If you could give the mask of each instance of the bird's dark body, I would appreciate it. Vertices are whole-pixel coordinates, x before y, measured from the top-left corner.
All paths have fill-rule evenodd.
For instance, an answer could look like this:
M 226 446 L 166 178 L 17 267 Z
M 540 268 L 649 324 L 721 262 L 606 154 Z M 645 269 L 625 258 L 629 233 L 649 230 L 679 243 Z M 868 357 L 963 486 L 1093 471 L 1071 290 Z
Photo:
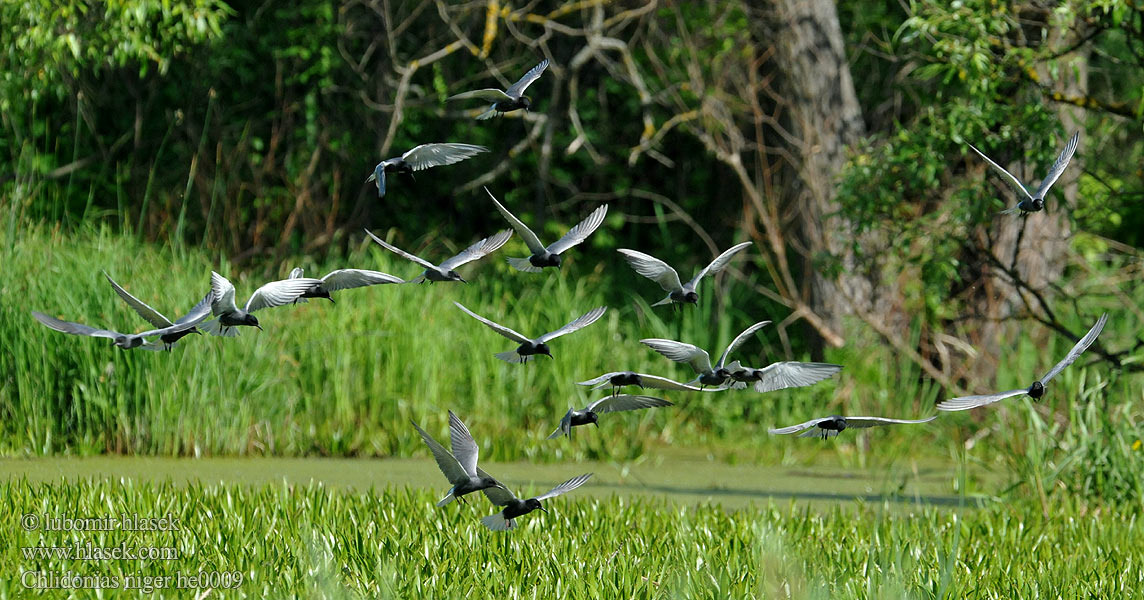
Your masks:
M 196 328 L 193 327 L 188 329 L 160 336 L 161 341 L 168 346 L 168 349 L 179 340 L 187 335 L 194 333 L 197 334 L 201 332 Z
M 459 281 L 463 283 L 467 283 L 455 270 L 451 270 L 444 274 L 432 269 L 425 269 L 422 274 L 426 281 L 433 282 L 440 282 Z
M 730 373 L 730 376 L 734 381 L 747 383 L 748 382 L 758 381 L 761 377 L 760 371 L 756 369 L 744 368 L 744 369 Z
M 413 167 L 405 160 L 399 157 L 383 162 L 383 168 L 386 173 L 395 173 L 412 175 L 413 171 Z
M 1038 399 L 1044 396 L 1045 388 L 1043 384 L 1039 381 L 1035 381 L 1030 387 L 1027 393 L 1031 398 Z
M 1034 198 L 1030 200 L 1026 198 L 1017 205 L 1019 209 L 1025 212 L 1037 212 L 1043 210 L 1044 206 L 1044 202 L 1043 198 Z
M 518 99 L 497 101 L 493 106 L 493 110 L 499 113 L 505 113 L 520 109 L 529 110 L 531 106 L 531 102 L 528 96 L 524 96 Z
M 330 292 L 321 286 L 316 286 L 300 295 L 299 298 L 323 298 L 335 302 L 331 296 Z M 298 303 L 296 299 L 294 303 Z
M 553 267 L 560 267 L 562 262 L 560 255 L 549 252 L 545 252 L 544 254 L 533 254 L 528 259 L 531 265 L 538 268 Z
M 642 377 L 637 373 L 631 371 L 617 374 L 609 378 L 609 383 L 615 388 L 633 385 L 643 388 Z
M 582 426 L 590 424 L 594 424 L 598 426 L 598 414 L 593 411 L 573 411 L 570 420 L 570 425 L 573 427 Z
M 523 357 L 533 355 L 545 355 L 552 358 L 549 347 L 544 343 L 536 343 L 530 340 L 520 344 L 516 350 L 517 354 Z
M 140 346 L 144 343 L 144 339 L 141 337 L 127 336 L 120 336 L 113 340 L 113 345 L 126 349 L 132 349 Z
M 848 425 L 845 417 L 834 415 L 828 419 L 820 422 L 815 426 L 823 430 L 823 439 L 825 440 L 829 437 L 828 432 L 832 431 L 836 432 L 840 432 L 846 429 Z
M 451 493 L 457 499 L 463 501 L 462 496 L 488 488 L 497 487 L 502 487 L 498 481 L 490 477 L 472 477 L 466 482 L 462 482 L 454 486 Z
M 698 300 L 698 293 L 692 290 L 675 290 L 668 295 L 673 302 L 697 304 Z
M 723 367 L 712 372 L 700 374 L 698 380 L 703 386 L 719 386 L 724 384 L 731 375 L 729 371 Z
M 526 500 L 513 499 L 506 505 L 502 512 L 504 518 L 508 521 L 532 512 L 538 509 L 548 512 L 542 506 L 540 501 L 534 498 L 530 498 Z

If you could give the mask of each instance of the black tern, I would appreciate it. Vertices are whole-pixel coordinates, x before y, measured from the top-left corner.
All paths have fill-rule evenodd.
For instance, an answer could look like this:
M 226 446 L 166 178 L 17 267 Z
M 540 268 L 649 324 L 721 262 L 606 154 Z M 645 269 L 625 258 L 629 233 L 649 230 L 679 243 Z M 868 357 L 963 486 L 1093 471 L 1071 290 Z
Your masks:
M 209 293 L 184 316 L 173 322 L 153 308 L 129 293 L 112 279 L 108 274 L 103 273 L 115 291 L 137 314 L 156 328 L 166 328 L 193 320 L 203 314 L 203 320 L 209 316 L 213 293 Z M 182 337 L 194 333 L 200 333 L 196 326 L 160 336 L 160 343 L 144 343 L 140 348 L 148 350 L 170 350 Z
M 310 278 L 294 278 L 267 283 L 256 290 L 240 310 L 235 303 L 235 289 L 232 283 L 224 277 L 212 271 L 211 278 L 213 298 L 211 312 L 218 318 L 202 323 L 202 330 L 212 334 L 230 337 L 236 336 L 235 326 L 252 326 L 262 329 L 257 319 L 252 313 L 258 310 L 290 304 L 307 292 L 323 284 L 323 280 Z
M 469 493 L 494 487 L 504 486 L 477 466 L 479 448 L 465 425 L 453 412 L 449 410 L 450 433 L 453 451 L 449 452 L 413 421 L 412 423 L 431 451 L 441 471 L 453 486 L 444 498 L 437 503 L 438 508 L 456 499 L 464 502 L 463 496 Z
M 914 420 L 895 419 L 876 417 L 846 417 L 835 415 L 831 416 L 815 419 L 796 425 L 768 430 L 772 434 L 789 434 L 810 429 L 797 437 L 821 437 L 825 439 L 836 436 L 842 431 L 849 428 L 865 428 L 898 424 L 917 424 L 929 422 L 935 419 L 936 415 L 924 419 Z
M 410 175 L 414 172 L 433 167 L 450 165 L 472 157 L 483 152 L 487 152 L 488 148 L 476 145 L 457 143 L 433 143 L 419 145 L 408 151 L 401 156 L 384 160 L 376 165 L 373 173 L 367 178 L 366 182 L 375 182 L 378 190 L 378 198 L 384 197 L 386 190 L 386 173 L 397 173 Z
M 1070 161 L 1077 147 L 1079 139 L 1079 130 L 1071 137 L 1045 177 L 1041 182 L 1035 193 L 1031 194 L 1015 176 L 999 165 L 971 144 L 968 145 L 997 171 L 1007 177 L 1024 195 L 1017 205 L 1002 212 L 1002 214 L 1013 214 L 1021 212 L 1035 212 L 1044 209 L 1044 200 L 1052 185 L 1058 180 Z
M 657 407 L 673 406 L 673 403 L 663 399 L 648 396 L 628 395 L 613 395 L 594 401 L 582 410 L 576 410 L 571 407 L 561 420 L 558 428 L 546 439 L 554 439 L 564 434 L 570 438 L 572 427 L 594 424 L 598 427 L 598 415 L 609 412 L 628 411 Z
M 420 276 L 409 281 L 410 283 L 458 281 L 464 283 L 468 283 L 454 270 L 465 264 L 479 259 L 498 249 L 506 243 L 512 235 L 512 231 L 505 229 L 492 236 L 479 240 L 458 254 L 438 265 L 432 263 L 389 244 L 366 229 L 366 233 L 378 244 L 394 253 L 423 267 L 424 270 Z
M 620 387 L 634 385 L 643 388 L 648 388 L 672 391 L 700 391 L 700 388 L 662 377 L 629 371 L 611 372 L 586 381 L 577 382 L 577 385 L 592 386 L 592 391 L 608 386 L 612 386 L 614 395 Z
M 723 269 L 735 254 L 750 246 L 753 242 L 742 242 L 723 252 L 704 268 L 696 273 L 692 279 L 685 284 L 681 283 L 678 273 L 664 261 L 638 251 L 627 249 L 618 250 L 637 273 L 656 282 L 667 292 L 668 296 L 651 306 L 658 306 L 675 302 L 696 304 L 698 300 L 696 287 L 705 275 L 713 275 Z
M 85 336 L 106 338 L 112 340 L 114 345 L 124 349 L 131 349 L 143 346 L 148 337 L 161 337 L 167 335 L 176 334 L 193 328 L 210 315 L 209 304 L 198 306 L 198 314 L 192 313 L 188 315 L 189 320 L 166 327 L 134 334 L 126 334 L 110 330 L 97 328 L 78 323 L 60 320 L 36 311 L 32 311 L 32 316 L 42 324 L 51 329 L 68 334 Z
M 324 298 L 334 303 L 331 293 L 337 291 L 376 285 L 406 283 L 402 279 L 382 272 L 362 269 L 337 269 L 320 278 L 321 284 L 314 286 L 296 298 L 294 302 L 305 302 L 309 298 Z M 299 279 L 304 278 L 304 271 L 301 267 L 292 269 L 289 279 Z
M 701 388 L 705 386 L 722 386 L 731 376 L 730 371 L 725 367 L 728 356 L 752 334 L 772 321 L 763 321 L 750 326 L 738 335 L 727 347 L 714 367 L 707 352 L 691 344 L 665 339 L 642 339 L 641 342 L 672 361 L 689 364 L 699 376 L 689 384 L 699 383 Z
M 606 307 L 598 307 L 568 323 L 559 329 L 533 339 L 527 337 L 507 327 L 500 325 L 473 312 L 458 302 L 453 302 L 457 307 L 495 331 L 502 336 L 520 344 L 515 350 L 494 354 L 497 358 L 507 362 L 518 362 L 523 363 L 530 360 L 536 355 L 545 355 L 552 358 L 547 342 L 558 337 L 581 329 L 595 322 L 605 313 Z
M 524 95 L 525 90 L 542 75 L 549 65 L 549 61 L 545 59 L 526 73 L 523 77 L 504 91 L 494 88 L 489 88 L 465 92 L 451 96 L 446 100 L 462 100 L 475 98 L 493 103 L 490 109 L 475 118 L 485 120 L 504 113 L 520 109 L 527 111 L 531 109 L 531 99 Z
M 1045 392 L 1045 387 L 1049 381 L 1077 359 L 1096 339 L 1101 332 L 1107 320 L 1107 314 L 1102 314 L 1100 318 L 1082 339 L 1073 347 L 1065 358 L 1059 362 L 1042 378 L 1033 382 L 1029 388 L 1018 389 L 987 395 L 968 396 L 950 399 L 937 404 L 937 409 L 943 411 L 960 411 L 976 408 L 997 402 L 1010 397 L 1026 394 L 1035 399 L 1041 398 Z
M 602 224 L 608 208 L 607 204 L 600 206 L 581 222 L 572 228 L 559 240 L 546 247 L 542 244 L 537 235 L 511 213 L 485 188 L 497 209 L 509 222 L 512 227 L 526 244 L 532 255 L 527 258 L 508 258 L 508 263 L 518 270 L 537 274 L 545 267 L 560 267 L 562 262 L 560 254 L 581 243 Z
M 797 387 L 806 387 L 827 379 L 842 370 L 842 365 L 827 363 L 790 361 L 775 363 L 759 369 L 742 366 L 739 361 L 734 361 L 726 366 L 731 378 L 736 382 L 731 387 L 738 389 L 745 389 L 748 383 L 754 382 L 754 391 L 762 393 Z
M 505 488 L 487 488 L 482 491 L 494 505 L 505 507 L 501 512 L 482 518 L 482 523 L 491 530 L 502 531 L 515 529 L 517 525 L 515 519 L 538 509 L 548 512 L 540 502 L 571 491 L 579 487 L 590 478 L 593 474 L 584 474 L 561 483 L 547 492 L 538 496 L 524 500 L 519 499 Z

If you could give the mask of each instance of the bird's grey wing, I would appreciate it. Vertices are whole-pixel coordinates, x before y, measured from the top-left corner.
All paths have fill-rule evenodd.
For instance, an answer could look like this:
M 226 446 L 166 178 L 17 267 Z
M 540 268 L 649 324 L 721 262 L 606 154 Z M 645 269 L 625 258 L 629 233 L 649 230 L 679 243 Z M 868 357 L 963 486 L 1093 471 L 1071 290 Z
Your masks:
M 190 311 L 175 321 L 174 325 L 188 324 L 197 325 L 203 321 L 211 315 L 211 306 L 213 299 L 213 293 L 208 292 Z
M 304 269 L 300 267 L 295 267 L 291 272 L 289 276 L 290 279 L 295 279 L 304 277 Z
M 211 276 L 212 300 L 212 314 L 219 315 L 223 313 L 236 311 L 237 307 L 235 297 L 235 289 L 232 283 L 227 279 L 216 272 L 212 271 Z
M 101 329 L 78 323 L 65 321 L 58 319 L 36 311 L 32 311 L 33 317 L 44 325 L 54 330 L 68 334 L 107 338 L 114 340 L 124 334 L 122 334 L 109 330 Z
M 626 411 L 636 410 L 656 407 L 673 406 L 673 404 L 667 400 L 649 396 L 639 395 L 618 395 L 614 396 L 608 396 L 595 401 L 588 406 L 587 410 L 599 413 Z
M 376 285 L 386 284 L 405 283 L 402 279 L 385 273 L 371 270 L 353 269 L 339 269 L 329 273 L 321 279 L 323 287 L 330 292 L 347 289 Z
M 1053 184 L 1058 180 L 1069 163 L 1078 145 L 1079 139 L 1079 130 L 1072 136 L 1062 151 L 1037 189 L 1035 197 L 1044 198 Z
M 896 424 L 918 424 L 930 422 L 938 417 L 935 415 L 927 418 L 914 420 L 885 418 L 881 417 L 845 417 L 847 428 L 866 428 L 878 426 L 886 426 Z
M 622 254 L 627 262 L 638 274 L 654 281 L 667 292 L 680 291 L 682 287 L 678 274 L 670 265 L 663 261 L 647 254 L 634 250 L 620 248 L 618 252 Z
M 517 100 L 523 95 L 525 90 L 542 75 L 549 65 L 549 61 L 545 59 L 537 65 L 531 69 L 519 80 L 508 88 L 505 92 L 506 95 Z
M 584 484 L 593 474 L 584 474 L 566 481 L 556 486 L 547 492 L 535 497 L 536 500 L 540 501 L 570 492 Z
M 768 429 L 769 434 L 775 434 L 782 435 L 794 433 L 813 427 L 819 423 L 830 419 L 832 417 L 825 417 L 823 418 L 817 418 L 795 425 L 779 428 Z
M 1065 368 L 1074 362 L 1096 339 L 1102 331 L 1107 320 L 1107 313 L 1104 313 L 1098 320 L 1085 336 L 1073 347 L 1065 358 L 1058 363 L 1043 377 L 1039 380 L 1043 386 L 1045 385 Z
M 244 308 L 248 312 L 252 312 L 266 308 L 281 306 L 291 303 L 304 293 L 323 283 L 321 280 L 312 278 L 298 278 L 281 280 L 268 283 L 257 289 L 248 300 Z
M 792 362 L 775 363 L 759 370 L 760 378 L 755 384 L 754 388 L 756 392 L 764 393 L 789 388 L 809 386 L 829 378 L 842 370 L 843 366 L 829 363 L 803 362 Z
M 493 103 L 509 100 L 513 100 L 504 91 L 494 88 L 484 88 L 486 89 L 473 90 L 448 97 L 447 100 L 464 100 L 477 98 L 488 102 Z
M 576 382 L 577 385 L 588 386 L 592 386 L 604 383 L 608 381 L 612 377 L 623 372 L 610 372 L 589 380 L 578 382 Z
M 723 367 L 729 354 L 739 347 L 753 334 L 763 327 L 771 323 L 771 321 L 765 320 L 754 324 L 744 330 L 737 336 L 732 341 L 723 352 L 716 366 Z
M 411 167 L 415 171 L 421 170 L 433 167 L 453 164 L 472 157 L 483 152 L 488 152 L 488 148 L 477 145 L 458 143 L 431 143 L 418 146 L 405 153 L 402 157 Z
M 454 456 L 419 426 L 415 423 L 411 422 L 429 448 L 442 472 L 451 483 L 455 483 L 469 480 L 469 475 Z
M 366 182 L 375 181 L 378 192 L 378 198 L 384 197 L 386 190 L 386 183 L 385 166 L 391 161 L 387 160 L 381 162 L 376 165 L 373 173 L 367 178 Z
M 651 338 L 639 341 L 672 361 L 689 364 L 698 373 L 706 373 L 712 371 L 709 355 L 706 351 L 691 344 L 671 340 Z
M 936 408 L 941 411 L 961 411 L 981 407 L 1010 397 L 1022 395 L 1028 393 L 1027 389 L 1021 388 L 988 395 L 977 395 L 954 398 L 943 401 L 937 404 Z
M 593 211 L 589 216 L 572 228 L 562 237 L 547 248 L 548 251 L 555 254 L 559 254 L 581 243 L 602 224 L 607 212 L 608 205 L 604 204 Z
M 502 506 L 507 504 L 516 498 L 514 494 L 506 488 L 500 487 L 491 487 L 481 490 L 491 503 L 498 506 Z M 495 479 L 479 467 L 477 467 L 477 471 L 478 477 Z
M 375 242 L 391 252 L 426 268 L 436 270 L 437 266 L 421 258 L 404 251 L 386 242 L 366 229 L 365 231 Z
M 1023 184 L 1013 175 L 995 162 L 971 144 L 967 145 L 972 149 L 997 171 L 1004 175 L 1024 193 L 1027 197 L 1032 198 Z
M 458 302 L 453 302 L 456 306 L 471 316 L 503 336 L 518 343 L 523 343 L 531 340 L 521 334 L 507 327 L 503 326 L 476 314 L 462 305 Z
M 525 225 L 510 212 L 490 193 L 486 186 L 485 190 L 493 201 L 497 209 L 526 244 L 530 251 L 535 254 L 542 253 L 546 250 L 536 234 Z
M 568 432 L 571 428 L 571 418 L 574 409 L 570 408 L 561 419 L 558 428 L 546 438 L 547 440 L 555 439 Z
M 682 383 L 663 377 L 641 373 L 640 376 L 644 388 L 656 389 L 670 391 L 699 391 L 699 388 Z
M 581 329 L 597 321 L 605 312 L 608 307 L 602 306 L 593 309 L 577 318 L 555 331 L 544 334 L 535 340 L 539 343 L 543 343 L 561 336 Z
M 449 423 L 453 453 L 456 460 L 470 476 L 477 476 L 476 467 L 479 455 L 479 448 L 465 424 L 450 410 L 449 415 Z
M 752 244 L 752 242 L 742 242 L 725 251 L 717 257 L 703 269 L 696 274 L 688 283 L 687 286 L 693 289 L 698 284 L 701 279 L 707 275 L 713 275 L 723 269 L 735 255 Z
M 155 327 L 159 328 L 169 326 L 173 324 L 170 320 L 153 308 L 132 295 L 118 284 L 105 272 L 104 275 L 119 297 L 125 302 L 141 317 Z
M 476 242 L 455 256 L 441 263 L 440 269 L 447 271 L 457 268 L 467 263 L 481 258 L 495 251 L 505 244 L 511 237 L 513 233 L 511 229 L 505 229 L 492 236 L 483 239 Z

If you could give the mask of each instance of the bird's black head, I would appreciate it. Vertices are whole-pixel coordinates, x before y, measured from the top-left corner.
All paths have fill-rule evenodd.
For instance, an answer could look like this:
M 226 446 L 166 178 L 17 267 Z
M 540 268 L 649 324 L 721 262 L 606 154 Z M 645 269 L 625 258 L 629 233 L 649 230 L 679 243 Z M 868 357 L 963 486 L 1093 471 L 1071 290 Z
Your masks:
M 698 302 L 698 296 L 697 292 L 693 291 L 688 291 L 684 296 L 684 301 L 688 303 L 692 303 L 694 304 Z
M 528 498 L 524 503 L 529 512 L 539 509 L 547 513 L 548 512 L 542 505 L 540 501 L 535 498 Z
M 825 430 L 842 431 L 847 428 L 847 423 L 844 417 L 837 415 L 832 415 L 829 420 L 823 421 L 818 424 L 819 427 Z
M 552 256 L 552 261 L 555 267 L 559 268 L 562 264 L 562 259 L 560 255 L 556 254 Z
M 1045 388 L 1043 384 L 1038 380 L 1033 383 L 1030 387 L 1028 391 L 1028 395 L 1035 399 L 1039 399 L 1043 396 L 1045 392 Z
M 553 358 L 551 354 L 550 349 L 546 343 L 539 343 L 536 348 L 536 353 L 545 355 L 549 357 L 549 358 Z
M 255 327 L 262 329 L 256 317 L 252 314 L 249 313 L 245 315 L 243 322 L 244 325 Z
M 598 413 L 590 411 L 585 414 L 587 421 L 597 426 L 598 428 Z
M 449 270 L 446 275 L 451 281 L 459 281 L 463 283 L 468 283 L 454 270 Z
M 531 108 L 531 101 L 530 97 L 526 96 L 521 96 L 520 102 L 525 111 L 529 111 Z
M 1044 207 L 1044 202 L 1043 198 L 1032 198 L 1032 204 L 1034 211 L 1041 211 Z

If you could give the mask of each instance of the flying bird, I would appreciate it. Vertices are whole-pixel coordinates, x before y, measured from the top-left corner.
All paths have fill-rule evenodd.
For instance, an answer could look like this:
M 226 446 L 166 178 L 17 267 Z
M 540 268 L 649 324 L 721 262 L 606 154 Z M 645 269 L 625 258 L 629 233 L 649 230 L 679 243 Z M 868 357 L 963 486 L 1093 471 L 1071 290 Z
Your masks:
M 572 427 L 592 424 L 598 426 L 598 420 L 599 414 L 612 412 L 637 410 L 656 407 L 673 406 L 673 403 L 663 399 L 648 396 L 628 395 L 615 395 L 596 400 L 580 411 L 570 408 L 561 420 L 559 426 L 547 439 L 553 439 L 563 435 L 570 437 Z
M 506 243 L 512 235 L 512 231 L 505 229 L 492 236 L 479 240 L 458 254 L 438 265 L 432 263 L 389 244 L 366 229 L 366 233 L 378 244 L 384 248 L 425 268 L 422 274 L 408 283 L 459 281 L 463 283 L 468 283 L 454 270 L 465 264 L 479 259 L 498 249 Z
M 593 474 L 584 474 L 561 483 L 547 492 L 538 496 L 524 500 L 519 499 L 505 488 L 487 488 L 482 491 L 494 505 L 505 507 L 501 512 L 482 518 L 482 523 L 491 530 L 498 531 L 514 530 L 517 526 L 515 519 L 538 509 L 548 512 L 540 502 L 571 491 L 582 486 Z
M 742 366 L 739 361 L 734 361 L 726 366 L 731 378 L 736 382 L 730 386 L 736 389 L 745 389 L 749 383 L 754 382 L 753 388 L 756 392 L 763 393 L 797 387 L 806 387 L 827 379 L 842 370 L 843 366 L 829 363 L 789 361 L 774 363 L 763 368 L 752 368 Z
M 194 320 L 200 316 L 199 321 L 204 320 L 210 313 L 212 293 L 209 293 L 184 316 L 173 322 L 153 308 L 132 295 L 119 285 L 105 272 L 105 276 L 115 291 L 137 314 L 156 328 L 167 328 Z M 160 336 L 160 343 L 144 343 L 140 347 L 147 350 L 171 350 L 178 340 L 187 335 L 194 333 L 200 333 L 196 326 Z
M 142 332 L 135 334 L 127 334 L 105 329 L 101 329 L 78 323 L 61 320 L 33 310 L 31 315 L 42 324 L 51 329 L 68 334 L 106 338 L 112 340 L 114 345 L 124 349 L 131 349 L 143 346 L 147 337 L 160 337 L 179 333 L 193 328 L 209 315 L 209 304 L 199 306 L 196 314 L 193 310 L 189 315 L 190 319 L 182 323 L 178 323 L 171 326 Z
M 545 355 L 552 358 L 547 342 L 561 336 L 581 329 L 593 323 L 603 315 L 607 307 L 602 306 L 595 308 L 558 329 L 535 338 L 529 338 L 507 327 L 500 325 L 473 312 L 458 302 L 453 302 L 457 307 L 495 331 L 502 336 L 520 344 L 515 350 L 494 354 L 497 358 L 507 362 L 518 362 L 523 363 L 530 360 L 536 355 Z
M 936 415 L 924 419 L 914 420 L 895 419 L 878 417 L 846 417 L 835 415 L 808 421 L 797 425 L 774 429 L 769 429 L 770 434 L 789 434 L 809 430 L 797 437 L 820 437 L 824 439 L 836 436 L 842 431 L 849 428 L 865 428 L 898 424 L 917 424 L 929 422 L 935 419 Z
M 1021 212 L 1035 212 L 1044 209 L 1044 199 L 1052 185 L 1058 180 L 1070 161 L 1077 147 L 1079 139 L 1079 130 L 1070 138 L 1065 147 L 1051 167 L 1048 173 L 1042 180 L 1035 193 L 1031 194 L 1027 189 L 1015 176 L 992 160 L 971 144 L 968 145 L 997 171 L 1007 177 L 1024 195 L 1017 205 L 1002 212 L 1002 214 L 1013 214 Z
M 1029 388 L 1018 389 L 987 395 L 968 396 L 945 400 L 937 405 L 937 409 L 943 411 L 960 411 L 976 408 L 997 402 L 1010 397 L 1026 394 L 1035 399 L 1041 398 L 1045 392 L 1045 387 L 1049 381 L 1077 359 L 1096 339 L 1101 332 L 1107 320 L 1107 314 L 1102 314 L 1100 318 L 1082 339 L 1073 347 L 1065 358 L 1059 362 L 1045 375 L 1040 379 L 1033 382 Z
M 727 347 L 714 367 L 707 352 L 691 344 L 665 339 L 642 339 L 641 342 L 672 361 L 689 364 L 699 376 L 689 384 L 699 383 L 700 387 L 707 386 L 721 386 L 731 377 L 731 373 L 726 367 L 726 360 L 731 352 L 743 343 L 752 334 L 771 322 L 769 320 L 756 323 L 739 334 Z
M 306 298 L 325 298 L 334 303 L 331 293 L 342 290 L 375 285 L 406 283 L 402 279 L 382 272 L 362 269 L 339 269 L 330 272 L 319 280 L 321 283 L 312 287 L 297 297 L 294 302 L 306 302 Z M 304 279 L 304 271 L 301 267 L 291 270 L 290 279 Z
M 592 386 L 593 391 L 610 385 L 613 389 L 613 396 L 620 387 L 633 385 L 643 388 L 648 388 L 672 391 L 700 391 L 700 388 L 662 377 L 628 371 L 606 373 L 595 378 L 577 383 L 577 385 Z
M 549 61 L 545 59 L 526 73 L 523 77 L 506 90 L 491 88 L 470 91 L 450 96 L 447 100 L 479 99 L 493 103 L 489 110 L 477 116 L 477 120 L 486 120 L 504 113 L 520 109 L 527 111 L 531 108 L 531 98 L 524 95 L 525 90 L 542 75 L 549 65 Z
M 411 422 L 429 448 L 442 472 L 453 486 L 442 500 L 437 503 L 438 508 L 456 499 L 464 502 L 463 496 L 469 493 L 490 488 L 503 488 L 502 484 L 477 467 L 479 448 L 464 423 L 450 410 L 449 415 L 450 431 L 453 453 L 449 452 L 420 427 L 415 422 Z
M 457 143 L 433 143 L 416 146 L 399 157 L 387 159 L 377 164 L 372 174 L 367 178 L 366 182 L 375 182 L 378 190 L 378 198 L 384 197 L 386 190 L 386 173 L 396 173 L 410 175 L 414 172 L 433 167 L 450 165 L 472 157 L 483 152 L 487 152 L 488 148 L 476 145 Z
M 211 311 L 216 318 L 202 324 L 202 329 L 213 335 L 220 335 L 230 337 L 237 335 L 234 326 L 252 326 L 262 329 L 257 319 L 252 313 L 258 310 L 290 304 L 307 292 L 323 284 L 323 280 L 310 278 L 294 278 L 267 283 L 256 290 L 240 310 L 235 303 L 235 289 L 232 283 L 224 277 L 212 271 L 211 278 L 213 298 Z
M 607 204 L 600 206 L 581 222 L 569 230 L 562 238 L 546 247 L 542 244 L 537 235 L 511 213 L 485 188 L 497 209 L 509 222 L 512 227 L 523 240 L 532 254 L 527 258 L 508 258 L 508 263 L 518 270 L 537 274 L 545 267 L 560 267 L 562 262 L 560 254 L 581 243 L 602 224 L 608 208 Z
M 742 242 L 723 252 L 704 268 L 696 273 L 692 279 L 685 284 L 681 283 L 678 273 L 664 261 L 638 251 L 627 249 L 619 249 L 618 252 L 622 254 L 631 267 L 639 274 L 658 283 L 669 295 L 651 306 L 656 306 L 673 303 L 688 303 L 695 304 L 699 301 L 696 287 L 705 275 L 713 275 L 723 269 L 737 253 L 750 246 L 752 242 Z

